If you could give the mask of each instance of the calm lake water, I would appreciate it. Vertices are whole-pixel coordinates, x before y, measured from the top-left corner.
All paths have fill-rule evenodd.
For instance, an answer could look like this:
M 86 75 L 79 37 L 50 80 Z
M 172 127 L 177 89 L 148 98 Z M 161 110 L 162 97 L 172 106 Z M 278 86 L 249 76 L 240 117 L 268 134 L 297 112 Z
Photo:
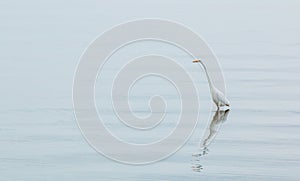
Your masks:
M 0 177 L 5 180 L 194 180 L 300 180 L 300 158 L 300 112 L 298 104 L 300 95 L 300 35 L 299 1 L 249 1 L 245 2 L 231 1 L 216 1 L 210 2 L 192 1 L 188 3 L 181 1 L 152 1 L 144 2 L 132 0 L 124 2 L 79 1 L 73 2 L 46 1 L 0 1 L 0 49 L 0 80 L 1 84 L 0 95 Z M 149 53 L 164 54 L 182 62 L 193 77 L 199 93 L 200 107 L 200 115 L 196 129 L 186 145 L 172 156 L 157 163 L 141 166 L 126 165 L 109 160 L 92 149 L 82 136 L 73 113 L 72 96 L 72 88 L 73 78 L 80 55 L 91 41 L 110 26 L 134 19 L 151 17 L 169 19 L 185 24 L 203 37 L 210 45 L 218 57 L 226 79 L 227 96 L 231 103 L 231 110 L 216 117 L 211 109 L 212 105 L 207 81 L 203 70 L 191 63 L 190 57 L 173 47 L 156 42 L 146 42 L 126 47 L 113 57 L 103 73 L 103 80 L 98 80 L 96 86 L 96 95 L 97 105 L 106 121 L 105 124 L 120 137 L 129 142 L 141 143 L 158 139 L 166 135 L 174 126 L 174 119 L 178 113 L 178 100 L 173 89 L 164 80 L 149 79 L 136 86 L 130 99 L 135 114 L 146 115 L 148 111 L 147 102 L 152 90 L 160 90 L 170 103 L 167 112 L 169 116 L 165 123 L 151 133 L 137 135 L 118 124 L 108 104 L 103 106 L 108 97 L 102 87 L 111 83 L 110 79 L 118 70 L 119 64 L 115 61 Z M 206 150 L 199 150 L 201 143 L 208 145 Z

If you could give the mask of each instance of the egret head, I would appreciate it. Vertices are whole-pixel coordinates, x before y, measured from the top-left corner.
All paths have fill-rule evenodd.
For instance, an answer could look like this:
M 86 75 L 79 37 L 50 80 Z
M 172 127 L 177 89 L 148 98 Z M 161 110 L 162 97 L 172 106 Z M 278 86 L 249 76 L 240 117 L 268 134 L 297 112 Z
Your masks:
M 192 63 L 198 63 L 202 61 L 198 59 L 197 59 L 192 61 L 194 62 Z

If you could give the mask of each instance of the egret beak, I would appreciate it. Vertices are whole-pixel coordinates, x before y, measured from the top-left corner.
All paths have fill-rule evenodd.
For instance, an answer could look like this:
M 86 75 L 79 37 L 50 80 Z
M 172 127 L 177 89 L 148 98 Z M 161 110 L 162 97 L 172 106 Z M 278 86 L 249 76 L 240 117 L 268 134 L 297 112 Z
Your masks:
M 197 59 L 198 60 L 193 60 L 193 63 L 197 63 L 201 61 Z

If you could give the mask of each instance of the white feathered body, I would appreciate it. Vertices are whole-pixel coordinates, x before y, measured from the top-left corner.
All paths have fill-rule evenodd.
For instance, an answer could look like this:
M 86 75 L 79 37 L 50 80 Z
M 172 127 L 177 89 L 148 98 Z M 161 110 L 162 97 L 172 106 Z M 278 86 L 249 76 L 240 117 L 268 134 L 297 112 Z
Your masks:
M 216 106 L 220 107 L 225 106 L 229 106 L 230 104 L 230 103 L 223 93 L 214 87 L 212 87 L 211 92 L 213 100 L 216 105 Z

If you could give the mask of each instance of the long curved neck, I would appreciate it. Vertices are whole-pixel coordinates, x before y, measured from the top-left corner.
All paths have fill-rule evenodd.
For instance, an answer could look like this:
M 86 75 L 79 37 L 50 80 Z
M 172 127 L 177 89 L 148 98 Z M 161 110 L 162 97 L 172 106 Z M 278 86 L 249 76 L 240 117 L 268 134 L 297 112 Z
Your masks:
M 207 71 L 206 66 L 204 64 L 204 62 L 203 64 L 200 60 L 200 62 L 202 65 L 205 71 L 208 81 L 210 89 L 212 90 L 213 86 L 214 86 Z

